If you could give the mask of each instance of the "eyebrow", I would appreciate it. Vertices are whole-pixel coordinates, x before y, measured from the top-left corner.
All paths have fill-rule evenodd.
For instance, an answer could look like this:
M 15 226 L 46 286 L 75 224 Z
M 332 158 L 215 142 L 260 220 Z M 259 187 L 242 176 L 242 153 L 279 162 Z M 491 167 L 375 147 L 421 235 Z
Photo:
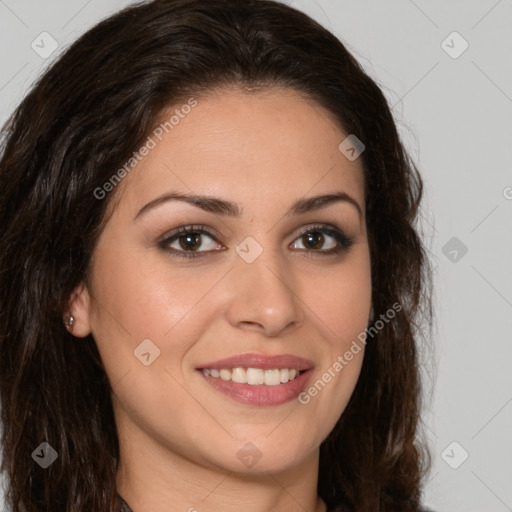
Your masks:
M 141 208 L 134 218 L 135 222 L 149 211 L 165 203 L 173 201 L 181 201 L 213 214 L 232 217 L 240 217 L 242 210 L 236 203 L 211 196 L 204 195 L 186 194 L 174 192 L 168 192 L 154 199 Z M 335 193 L 320 195 L 308 198 L 302 198 L 296 201 L 287 212 L 286 216 L 303 214 L 315 211 L 338 202 L 346 202 L 354 206 L 357 210 L 362 219 L 364 217 L 362 209 L 358 202 L 351 196 L 345 192 L 340 191 Z

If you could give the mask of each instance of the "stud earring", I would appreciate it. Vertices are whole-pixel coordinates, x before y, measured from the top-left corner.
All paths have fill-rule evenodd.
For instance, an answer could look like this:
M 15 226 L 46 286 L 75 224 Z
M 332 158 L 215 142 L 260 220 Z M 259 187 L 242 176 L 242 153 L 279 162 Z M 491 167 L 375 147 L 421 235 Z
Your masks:
M 65 322 L 67 326 L 71 331 L 75 320 L 73 315 L 70 315 L 67 322 Z

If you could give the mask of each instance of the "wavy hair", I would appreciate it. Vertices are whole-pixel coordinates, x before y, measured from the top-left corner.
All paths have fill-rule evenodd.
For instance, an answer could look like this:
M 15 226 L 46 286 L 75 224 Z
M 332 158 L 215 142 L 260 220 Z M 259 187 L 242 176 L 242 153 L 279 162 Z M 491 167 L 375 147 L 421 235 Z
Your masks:
M 392 303 L 399 303 L 403 309 L 368 342 L 360 377 L 347 407 L 320 448 L 319 495 L 327 504 L 358 512 L 410 512 L 419 510 L 422 482 L 430 462 L 428 447 L 418 439 L 422 396 L 418 351 L 421 340 L 420 320 L 432 313 L 429 261 L 416 224 L 422 192 L 422 179 L 400 140 L 390 108 L 379 86 L 371 79 L 338 38 L 303 13 L 273 0 L 159 0 L 134 4 L 95 25 L 66 50 L 35 83 L 2 130 L 0 170 L 0 384 L 3 459 L 2 466 L 7 485 L 6 499 L 12 512 L 100 512 L 117 510 L 116 473 L 120 455 L 111 399 L 111 387 L 92 335 L 77 343 L 62 323 L 71 293 L 89 275 L 91 256 L 107 218 L 114 193 L 99 201 L 94 193 L 128 160 L 152 130 L 167 107 L 191 96 L 233 85 L 249 92 L 284 87 L 300 92 L 328 110 L 346 134 L 354 134 L 367 146 L 362 155 L 371 264 L 372 296 L 375 319 L 386 312 Z M 56 461 L 44 470 L 30 456 L 44 440 L 58 452 Z

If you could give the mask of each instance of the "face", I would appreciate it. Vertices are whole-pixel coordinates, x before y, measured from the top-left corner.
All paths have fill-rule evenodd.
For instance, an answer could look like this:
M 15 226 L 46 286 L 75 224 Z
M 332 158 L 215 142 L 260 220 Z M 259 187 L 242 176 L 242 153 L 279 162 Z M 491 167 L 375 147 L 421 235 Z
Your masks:
M 114 211 L 100 237 L 93 256 L 89 283 L 79 288 L 72 303 L 75 336 L 93 335 L 113 389 L 113 403 L 120 440 L 170 458 L 232 472 L 279 471 L 299 466 L 313 455 L 342 414 L 357 382 L 364 353 L 362 342 L 354 350 L 354 343 L 367 326 L 371 299 L 370 259 L 365 225 L 363 165 L 359 158 L 351 162 L 337 149 L 346 136 L 325 109 L 287 89 L 248 94 L 234 89 L 196 98 L 198 104 L 161 138 L 122 181 Z

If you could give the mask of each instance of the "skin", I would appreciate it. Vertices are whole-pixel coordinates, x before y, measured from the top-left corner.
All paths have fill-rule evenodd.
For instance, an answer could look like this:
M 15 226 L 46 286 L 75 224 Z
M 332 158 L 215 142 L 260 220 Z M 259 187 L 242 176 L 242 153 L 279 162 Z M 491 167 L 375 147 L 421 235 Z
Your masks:
M 350 162 L 337 148 L 346 135 L 327 111 L 288 88 L 255 93 L 226 89 L 197 98 L 199 104 L 143 159 L 118 187 L 116 205 L 94 251 L 89 280 L 73 293 L 69 313 L 75 315 L 74 336 L 94 336 L 113 389 L 112 398 L 121 451 L 118 490 L 135 512 L 204 511 L 326 511 L 325 503 L 317 496 L 319 447 L 344 411 L 359 376 L 365 350 L 361 350 L 306 406 L 293 399 L 281 405 L 264 407 L 238 403 L 212 388 L 195 368 L 208 362 L 248 352 L 270 355 L 293 354 L 313 361 L 315 368 L 306 388 L 317 381 L 368 325 L 371 297 L 370 259 L 364 213 L 364 182 L 361 158 Z M 210 213 L 180 201 L 165 202 L 134 220 L 138 211 L 151 200 L 170 191 L 214 196 L 237 203 L 242 212 L 239 218 Z M 158 241 L 177 227 L 202 224 L 216 237 L 200 234 L 197 259 L 179 258 L 158 247 Z M 339 201 L 309 213 L 285 215 L 295 200 L 342 191 L 351 196 L 363 212 L 347 201 Z M 325 254 L 339 244 L 328 234 L 318 243 L 301 236 L 301 230 L 318 223 L 330 223 L 353 239 L 353 244 L 339 254 Z M 234 249 L 249 235 L 264 249 L 255 261 L 247 264 Z M 151 339 L 161 354 L 147 367 L 133 353 L 144 339 Z M 236 455 L 250 441 L 262 456 L 250 469 Z M 178 239 L 173 239 L 172 248 L 184 251 Z

